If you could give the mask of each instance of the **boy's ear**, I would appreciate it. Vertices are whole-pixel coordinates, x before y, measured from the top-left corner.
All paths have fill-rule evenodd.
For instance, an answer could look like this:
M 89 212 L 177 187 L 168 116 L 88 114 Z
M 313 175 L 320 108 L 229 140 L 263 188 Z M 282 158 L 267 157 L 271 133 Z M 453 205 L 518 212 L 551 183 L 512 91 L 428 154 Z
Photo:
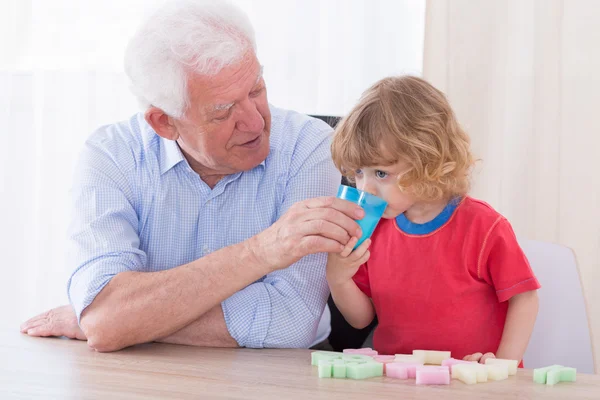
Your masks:
M 179 135 L 171 117 L 165 113 L 162 109 L 152 106 L 145 112 L 145 119 L 158 135 L 166 139 L 176 141 L 179 137 Z

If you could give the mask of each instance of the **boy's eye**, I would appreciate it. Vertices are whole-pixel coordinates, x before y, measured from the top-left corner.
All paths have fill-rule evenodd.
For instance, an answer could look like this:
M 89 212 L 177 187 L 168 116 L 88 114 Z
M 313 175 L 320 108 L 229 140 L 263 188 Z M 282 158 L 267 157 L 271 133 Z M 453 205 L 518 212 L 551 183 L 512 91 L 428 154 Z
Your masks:
M 383 179 L 388 176 L 388 173 L 380 170 L 376 170 L 376 177 L 382 179 Z
M 355 172 L 355 175 L 362 175 L 362 173 L 363 173 L 361 169 L 357 169 Z

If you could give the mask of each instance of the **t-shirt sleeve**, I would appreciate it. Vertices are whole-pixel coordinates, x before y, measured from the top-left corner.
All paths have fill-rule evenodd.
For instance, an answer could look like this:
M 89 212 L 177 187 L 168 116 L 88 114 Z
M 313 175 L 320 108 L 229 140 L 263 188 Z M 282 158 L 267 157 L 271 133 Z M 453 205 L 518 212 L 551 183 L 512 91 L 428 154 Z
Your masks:
M 532 290 L 536 290 L 541 287 L 531 268 L 529 263 L 523 251 L 519 245 L 510 223 L 504 217 L 499 217 L 495 224 L 491 227 L 483 244 L 478 265 L 478 276 L 494 287 L 499 301 L 504 302 L 516 295 Z
M 354 276 L 353 279 L 356 284 L 360 290 L 364 293 L 370 298 L 372 297 L 371 294 L 370 284 L 368 272 L 368 263 L 364 263 L 366 264 L 361 265 Z

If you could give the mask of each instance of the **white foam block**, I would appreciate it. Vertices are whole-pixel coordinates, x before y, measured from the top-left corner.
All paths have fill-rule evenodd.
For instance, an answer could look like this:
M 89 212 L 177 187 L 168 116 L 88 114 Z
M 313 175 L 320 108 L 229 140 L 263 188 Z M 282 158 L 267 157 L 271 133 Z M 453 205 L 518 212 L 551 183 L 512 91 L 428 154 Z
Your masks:
M 424 364 L 437 365 L 441 365 L 444 360 L 451 358 L 451 351 L 443 351 L 421 350 L 413 350 L 413 355 L 415 356 L 422 357 L 424 361 Z
M 488 365 L 499 364 L 506 365 L 508 368 L 508 374 L 511 375 L 516 375 L 517 370 L 519 362 L 519 361 L 515 360 L 501 359 L 491 358 L 487 358 L 485 364 Z

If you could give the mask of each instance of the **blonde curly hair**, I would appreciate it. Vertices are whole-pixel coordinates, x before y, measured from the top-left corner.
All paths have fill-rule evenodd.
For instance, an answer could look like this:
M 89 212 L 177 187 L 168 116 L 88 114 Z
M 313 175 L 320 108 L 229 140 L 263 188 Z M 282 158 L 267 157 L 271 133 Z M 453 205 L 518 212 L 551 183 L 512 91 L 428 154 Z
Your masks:
M 403 160 L 410 168 L 399 176 L 398 183 L 401 190 L 408 191 L 419 200 L 432 201 L 466 194 L 470 186 L 470 172 L 474 162 L 470 147 L 470 139 L 458 122 L 444 94 L 423 79 L 411 76 L 386 77 L 365 91 L 358 103 L 337 126 L 331 148 L 333 160 L 336 166 L 352 182 L 356 170 L 364 167 L 393 165 Z

